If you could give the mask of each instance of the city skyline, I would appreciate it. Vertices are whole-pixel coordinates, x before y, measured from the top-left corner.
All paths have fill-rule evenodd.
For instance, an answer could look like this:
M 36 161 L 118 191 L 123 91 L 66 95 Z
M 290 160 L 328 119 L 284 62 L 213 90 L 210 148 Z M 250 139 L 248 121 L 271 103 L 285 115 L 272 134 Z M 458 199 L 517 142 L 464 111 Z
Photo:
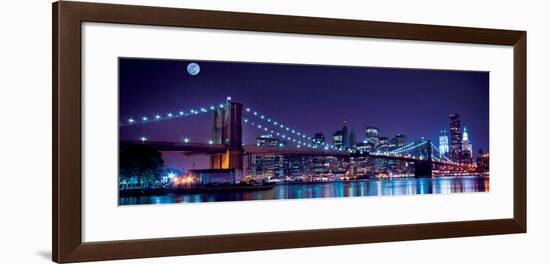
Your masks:
M 462 117 L 462 127 L 468 127 L 469 137 L 474 146 L 474 156 L 480 148 L 488 153 L 488 72 L 482 72 L 358 67 L 282 64 L 172 60 L 126 59 L 120 58 L 120 119 L 138 118 L 142 115 L 155 115 L 208 104 L 213 101 L 220 102 L 230 95 L 233 100 L 252 107 L 312 136 L 321 131 L 328 142 L 332 141 L 332 134 L 341 128 L 344 122 L 348 123 L 349 132 L 354 131 L 357 143 L 365 140 L 365 127 L 376 126 L 380 131 L 380 136 L 391 138 L 398 134 L 405 134 L 409 142 L 421 137 L 429 138 L 437 145 L 441 129 L 449 130 L 449 113 L 459 113 Z M 122 128 L 120 132 L 121 139 L 136 139 L 144 136 L 151 139 L 180 141 L 184 138 L 207 143 L 210 135 L 211 116 L 194 116 L 192 120 L 167 120 L 154 125 L 144 124 L 131 130 Z M 256 138 L 265 133 L 243 126 L 243 144 L 254 144 Z M 200 71 L 193 76 L 185 69 L 191 62 L 200 66 Z

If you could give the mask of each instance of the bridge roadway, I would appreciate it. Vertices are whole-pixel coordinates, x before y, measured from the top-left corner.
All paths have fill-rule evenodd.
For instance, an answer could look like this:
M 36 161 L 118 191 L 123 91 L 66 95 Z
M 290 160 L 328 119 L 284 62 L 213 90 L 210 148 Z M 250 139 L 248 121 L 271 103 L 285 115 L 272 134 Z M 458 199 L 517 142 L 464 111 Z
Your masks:
M 414 162 L 417 161 L 424 161 L 426 160 L 415 158 L 410 156 L 404 155 L 388 155 L 380 153 L 353 153 L 346 151 L 327 150 L 321 149 L 302 148 L 290 147 L 276 147 L 248 145 L 247 146 L 243 146 L 244 150 L 244 154 L 267 155 L 276 155 L 299 156 L 323 156 L 346 157 L 365 157 L 382 158 Z M 432 163 L 437 164 L 449 164 L 442 162 L 436 160 L 432 160 Z
M 318 149 L 291 147 L 277 147 L 249 145 L 245 145 L 243 148 L 243 155 L 275 155 L 298 156 L 323 156 L 346 157 L 367 157 L 382 158 L 409 161 L 412 162 L 424 160 L 404 155 L 389 155 L 373 153 L 351 153 L 347 151 L 342 151 Z M 160 151 L 169 151 L 184 152 L 191 155 L 196 154 L 216 154 L 225 153 L 227 150 L 227 146 L 223 144 L 193 143 L 158 141 L 121 141 L 120 143 L 121 147 L 135 145 L 147 146 Z M 447 163 L 441 162 L 436 160 L 432 160 L 432 163 L 450 165 Z

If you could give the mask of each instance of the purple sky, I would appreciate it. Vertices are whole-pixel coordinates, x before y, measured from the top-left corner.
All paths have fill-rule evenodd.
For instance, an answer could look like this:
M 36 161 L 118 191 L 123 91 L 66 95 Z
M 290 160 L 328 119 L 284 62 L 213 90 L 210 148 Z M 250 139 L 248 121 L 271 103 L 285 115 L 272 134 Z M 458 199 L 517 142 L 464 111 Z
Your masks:
M 328 138 L 347 121 L 350 130 L 354 129 L 358 141 L 364 139 L 364 126 L 373 125 L 378 127 L 382 135 L 390 138 L 399 133 L 405 134 L 410 142 L 422 136 L 432 139 L 437 146 L 440 129 L 449 129 L 448 114 L 457 112 L 462 116 L 462 126 L 468 127 L 475 154 L 479 148 L 488 151 L 489 133 L 489 72 L 431 70 L 282 64 L 245 63 L 187 60 L 160 60 L 121 58 L 119 62 L 120 118 L 122 122 L 130 118 L 138 119 L 145 115 L 152 119 L 155 114 L 165 115 L 169 112 L 187 111 L 223 102 L 227 96 L 269 117 L 310 135 L 320 131 Z M 196 116 L 124 127 L 120 129 L 120 138 L 136 140 L 145 135 L 150 140 L 166 141 L 171 140 L 180 141 L 186 137 L 195 142 L 205 142 L 209 141 L 212 118 L 211 113 Z M 245 144 L 254 144 L 254 139 L 262 133 L 249 126 L 243 124 L 243 139 Z M 185 70 L 191 61 L 200 64 L 200 74 L 193 76 Z

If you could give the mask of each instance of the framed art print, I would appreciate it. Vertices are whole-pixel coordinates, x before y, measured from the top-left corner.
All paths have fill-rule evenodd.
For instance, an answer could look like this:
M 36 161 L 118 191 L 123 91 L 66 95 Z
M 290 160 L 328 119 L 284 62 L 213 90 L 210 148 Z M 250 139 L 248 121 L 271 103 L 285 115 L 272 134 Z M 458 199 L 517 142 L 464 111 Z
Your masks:
M 287 16 L 62 1 L 53 4 L 53 78 L 54 109 L 53 126 L 53 260 L 59 262 L 69 262 L 195 254 L 516 233 L 526 233 L 526 32 L 520 31 Z

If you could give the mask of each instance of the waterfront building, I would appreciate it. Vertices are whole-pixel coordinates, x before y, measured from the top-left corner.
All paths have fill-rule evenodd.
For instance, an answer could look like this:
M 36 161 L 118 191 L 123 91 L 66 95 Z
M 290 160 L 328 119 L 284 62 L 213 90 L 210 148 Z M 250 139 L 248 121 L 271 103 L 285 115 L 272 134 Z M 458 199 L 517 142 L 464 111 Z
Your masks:
M 343 174 L 344 170 L 344 159 L 340 157 L 329 156 L 325 158 L 327 159 L 326 160 L 329 172 L 333 173 L 334 175 L 339 174 Z
M 441 130 L 441 133 L 439 137 L 439 150 L 440 158 L 442 158 L 442 156 L 446 156 L 449 152 L 449 138 L 445 129 Z
M 374 172 L 377 173 L 381 173 L 386 174 L 388 171 L 388 161 L 390 160 L 383 158 L 374 158 Z
M 309 159 L 308 157 L 298 156 L 284 156 L 283 159 L 283 174 L 287 179 L 288 180 L 295 180 L 296 178 L 297 177 L 302 176 L 308 174 L 309 170 L 308 167 Z
M 459 113 L 449 114 L 450 130 L 450 139 L 451 143 L 450 150 L 450 156 L 452 160 L 457 161 L 461 161 L 462 151 L 462 146 L 461 123 L 461 119 Z
M 280 177 L 284 175 L 284 157 L 281 155 L 263 155 L 259 156 L 253 155 L 250 160 L 250 165 L 251 175 L 257 180 L 266 179 L 264 178 Z M 286 145 L 286 142 L 282 141 L 271 134 L 267 134 L 256 138 L 256 146 L 261 147 L 281 147 Z
M 369 143 L 373 144 L 375 148 L 378 147 L 379 143 L 379 130 L 377 127 L 371 126 L 369 126 L 365 128 L 365 138 Z
M 396 162 L 395 171 L 393 171 L 394 173 L 399 174 L 414 174 L 414 162 L 411 166 L 408 161 L 401 160 L 397 160 Z
M 239 172 L 235 169 L 196 169 L 198 170 L 192 169 L 194 170 L 189 170 L 189 175 L 193 178 L 198 179 L 198 184 L 233 184 L 238 183 L 239 176 Z
M 480 149 L 476 160 L 477 170 L 480 172 L 489 172 L 489 154 L 487 153 L 483 153 L 483 151 L 484 150 Z
M 356 168 L 355 169 L 355 173 L 359 176 L 357 177 L 366 178 L 371 177 L 374 170 L 373 165 L 374 167 L 373 158 L 371 157 L 359 156 L 361 157 L 355 157 L 354 160 Z M 359 144 L 357 145 L 361 144 L 363 143 L 357 143 Z
M 329 164 L 326 157 L 322 156 L 316 156 L 311 158 L 311 164 L 310 162 L 311 168 L 311 172 L 316 175 L 323 174 L 327 174 L 329 171 Z
M 293 180 L 311 171 L 312 170 L 308 166 L 311 160 L 309 157 L 278 155 L 253 155 L 250 159 L 250 168 L 252 177 L 257 180 L 277 178 L 275 179 Z M 256 145 L 260 147 L 276 147 L 285 146 L 286 142 L 274 137 L 270 134 L 266 135 L 263 135 L 256 139 Z
M 311 170 L 315 175 L 324 174 L 328 172 L 328 164 L 325 157 L 321 156 L 311 157 Z M 319 132 L 314 134 L 313 139 L 313 144 L 314 148 L 323 148 L 323 147 L 325 143 L 325 137 L 323 133 Z

